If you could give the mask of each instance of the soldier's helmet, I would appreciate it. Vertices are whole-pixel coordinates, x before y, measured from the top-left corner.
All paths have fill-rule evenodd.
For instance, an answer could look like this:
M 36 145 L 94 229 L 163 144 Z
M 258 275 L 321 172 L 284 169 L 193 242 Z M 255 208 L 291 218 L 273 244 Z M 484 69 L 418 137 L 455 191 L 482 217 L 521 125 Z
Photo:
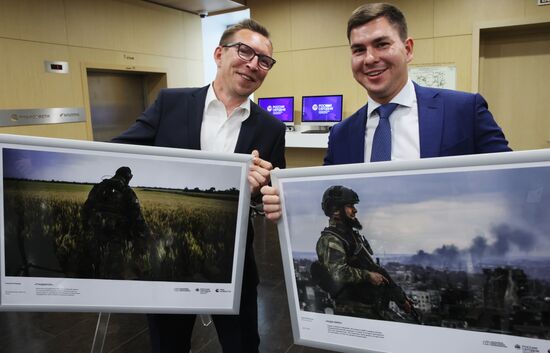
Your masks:
M 356 192 L 351 189 L 339 185 L 335 185 L 328 188 L 324 193 L 322 199 L 322 209 L 327 217 L 331 217 L 334 212 L 342 209 L 346 205 L 359 203 L 359 198 Z
M 116 170 L 115 175 L 117 177 L 122 177 L 129 183 L 133 176 L 130 168 L 126 166 L 122 166 Z

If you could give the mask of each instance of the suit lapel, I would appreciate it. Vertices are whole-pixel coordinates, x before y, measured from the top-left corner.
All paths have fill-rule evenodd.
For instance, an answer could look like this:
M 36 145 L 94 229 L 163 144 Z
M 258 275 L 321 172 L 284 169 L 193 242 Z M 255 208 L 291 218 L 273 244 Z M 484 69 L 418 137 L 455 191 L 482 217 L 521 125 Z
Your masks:
M 187 134 L 188 148 L 200 150 L 200 143 L 201 129 L 204 110 L 206 97 L 209 86 L 206 86 L 199 89 L 191 94 L 191 100 L 187 106 L 187 111 L 182 114 L 187 114 L 188 118 L 187 117 L 188 125 Z
M 256 135 L 256 133 L 258 118 L 256 110 L 257 108 L 253 102 L 251 102 L 250 109 L 250 115 L 247 119 L 242 122 L 241 127 L 238 139 L 235 148 L 235 153 L 252 153 L 251 148 L 254 136 Z
M 417 98 L 418 113 L 419 121 L 420 157 L 423 158 L 436 157 L 440 155 L 440 151 L 443 125 L 444 110 L 443 103 L 437 91 L 414 84 Z
M 364 155 L 366 130 L 367 118 L 367 104 L 354 114 L 358 117 L 354 120 L 354 124 L 351 126 L 349 138 L 349 144 L 350 148 L 349 151 L 351 163 L 363 163 L 365 160 Z

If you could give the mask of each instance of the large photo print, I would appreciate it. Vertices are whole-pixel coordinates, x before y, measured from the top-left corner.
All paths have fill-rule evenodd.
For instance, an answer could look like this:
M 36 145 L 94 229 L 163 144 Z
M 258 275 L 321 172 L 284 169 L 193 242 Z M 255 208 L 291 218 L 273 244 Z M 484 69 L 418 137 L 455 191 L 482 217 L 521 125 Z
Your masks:
M 3 137 L 8 142 L 0 144 L 2 165 L 2 305 L 28 308 L 73 308 L 114 307 L 115 311 L 233 312 L 237 309 L 242 267 L 241 250 L 246 234 L 247 198 L 246 174 L 249 157 L 217 155 L 199 152 L 110 144 L 27 138 Z
M 308 168 L 275 172 L 274 181 L 279 186 L 283 203 L 283 219 L 279 226 L 294 335 L 297 343 L 340 351 L 367 352 L 492 352 L 498 347 L 500 352 L 548 352 L 550 346 L 550 152 L 540 151 L 533 153 L 510 153 L 491 156 L 475 156 L 426 161 L 382 163 L 378 166 L 366 165 Z

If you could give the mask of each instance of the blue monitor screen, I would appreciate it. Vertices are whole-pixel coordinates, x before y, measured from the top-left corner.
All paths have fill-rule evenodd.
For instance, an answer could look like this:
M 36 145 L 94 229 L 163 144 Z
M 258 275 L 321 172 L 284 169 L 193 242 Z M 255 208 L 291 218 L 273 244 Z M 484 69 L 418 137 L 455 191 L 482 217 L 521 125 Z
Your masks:
M 258 98 L 258 105 L 265 110 L 275 117 L 279 120 L 286 123 L 293 123 L 294 117 L 294 97 L 276 97 L 272 98 Z
M 342 121 L 343 103 L 343 95 L 324 95 L 322 96 L 302 96 L 302 122 L 312 122 L 335 123 Z

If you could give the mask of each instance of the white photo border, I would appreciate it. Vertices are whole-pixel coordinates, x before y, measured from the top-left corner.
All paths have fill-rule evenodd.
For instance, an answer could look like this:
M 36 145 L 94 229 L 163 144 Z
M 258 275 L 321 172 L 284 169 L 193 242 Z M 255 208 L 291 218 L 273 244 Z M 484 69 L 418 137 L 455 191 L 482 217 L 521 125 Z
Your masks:
M 233 170 L 238 188 L 238 204 L 231 276 L 230 283 L 160 281 L 30 277 L 6 276 L 4 226 L 0 230 L 0 311 L 39 311 L 94 312 L 155 313 L 212 314 L 237 314 L 239 311 L 250 201 L 250 191 L 247 176 L 252 159 L 251 155 L 209 152 L 159 147 L 121 144 L 0 134 L 0 168 L 2 172 L 0 183 L 0 223 L 4 225 L 4 186 L 3 153 L 4 149 L 17 149 L 56 152 L 81 155 L 88 155 L 120 159 L 120 165 L 125 165 L 128 159 L 139 159 L 151 162 L 151 173 L 162 173 L 162 169 L 154 171 L 155 161 L 171 162 L 195 166 L 214 166 Z M 207 182 L 211 176 L 203 175 Z
M 333 181 L 333 185 L 341 185 L 346 183 L 346 179 L 408 175 L 434 174 L 473 170 L 497 170 L 550 166 L 550 150 L 535 150 L 466 156 L 448 157 L 407 161 L 381 162 L 372 164 L 356 164 L 276 170 L 272 172 L 272 181 L 279 191 L 282 208 L 282 217 L 278 224 L 278 228 L 293 335 L 296 344 L 344 352 L 376 353 L 405 352 L 415 353 L 434 352 L 460 353 L 467 352 L 487 353 L 494 352 L 497 347 L 499 352 L 550 352 L 550 341 L 543 339 L 475 331 L 375 320 L 305 311 L 300 309 L 293 254 L 289 217 L 293 217 L 288 210 L 286 188 L 293 183 L 314 183 L 320 181 Z M 321 208 L 320 201 L 316 204 L 295 202 L 300 204 L 293 209 L 307 209 L 314 207 Z M 317 234 L 325 225 L 316 224 Z M 548 187 L 543 192 L 547 193 L 550 186 L 550 179 Z

